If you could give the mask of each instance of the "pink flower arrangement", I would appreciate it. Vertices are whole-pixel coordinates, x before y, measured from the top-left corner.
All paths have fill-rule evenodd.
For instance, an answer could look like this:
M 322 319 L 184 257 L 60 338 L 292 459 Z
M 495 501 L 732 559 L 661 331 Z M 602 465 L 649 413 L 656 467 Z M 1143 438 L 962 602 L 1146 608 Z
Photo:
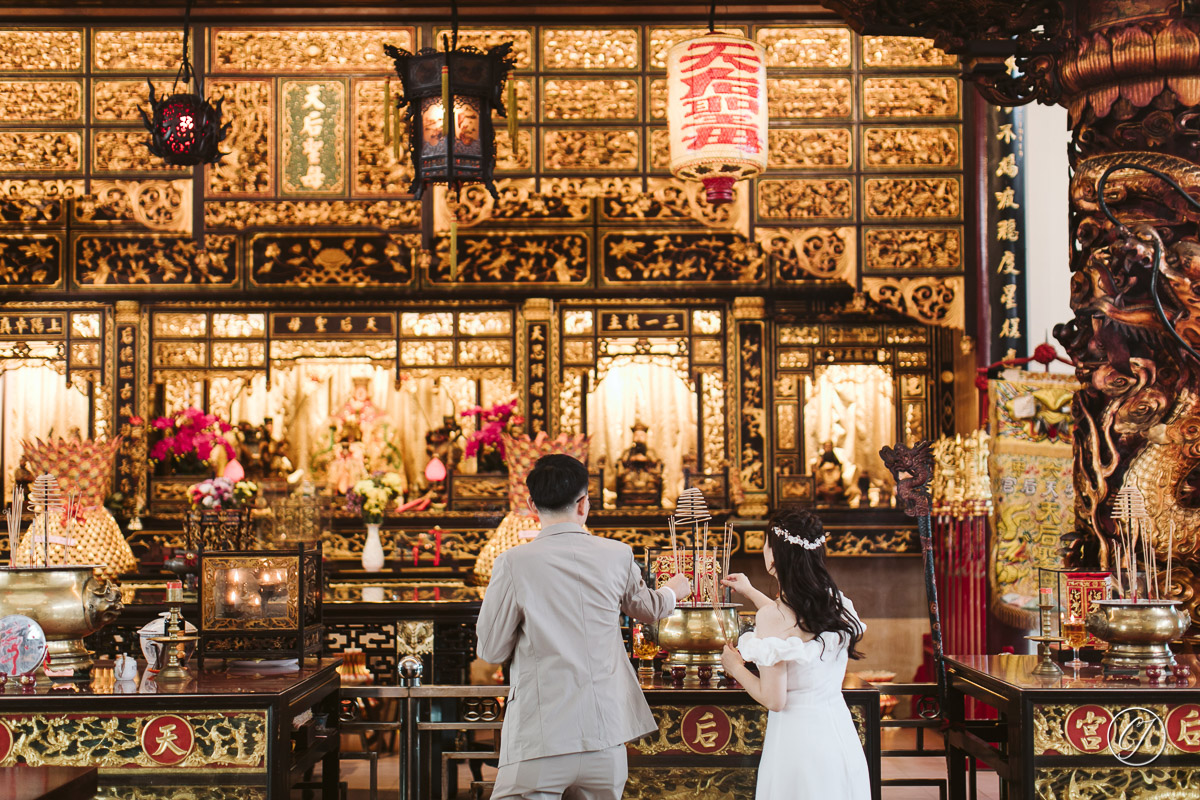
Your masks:
M 163 438 L 154 445 L 149 454 L 150 460 L 159 461 L 193 455 L 201 461 L 208 461 L 216 448 L 223 448 L 230 459 L 235 457 L 233 446 L 221 436 L 232 429 L 230 425 L 212 414 L 207 414 L 193 406 L 172 417 L 158 417 L 152 421 L 152 429 L 163 432 Z
M 517 397 L 505 403 L 497 404 L 487 409 L 477 406 L 461 413 L 461 417 L 474 417 L 478 419 L 476 431 L 471 434 L 464 449 L 465 457 L 475 456 L 484 446 L 493 446 L 503 458 L 505 453 L 502 435 L 510 425 L 524 422 L 524 418 L 514 413 L 520 401 Z

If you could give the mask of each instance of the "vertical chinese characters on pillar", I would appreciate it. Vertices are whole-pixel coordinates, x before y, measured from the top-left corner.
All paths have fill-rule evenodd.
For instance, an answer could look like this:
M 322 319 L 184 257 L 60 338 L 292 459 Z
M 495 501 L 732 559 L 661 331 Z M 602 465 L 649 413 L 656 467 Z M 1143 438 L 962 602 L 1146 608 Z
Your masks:
M 1024 322 L 1025 292 L 1023 278 L 1025 259 L 1022 238 L 1023 210 L 1020 204 L 1024 139 L 1024 109 L 991 106 L 989 111 L 994 123 L 988 130 L 993 130 L 989 144 L 989 227 L 992 232 L 990 252 L 993 269 L 992 316 L 992 350 L 994 358 L 1014 358 L 1026 354 L 1027 340 Z
M 526 416 L 529 422 L 529 434 L 534 435 L 548 430 L 549 412 L 549 386 L 548 382 L 549 362 L 549 332 L 548 325 L 542 321 L 528 325 L 528 407 Z

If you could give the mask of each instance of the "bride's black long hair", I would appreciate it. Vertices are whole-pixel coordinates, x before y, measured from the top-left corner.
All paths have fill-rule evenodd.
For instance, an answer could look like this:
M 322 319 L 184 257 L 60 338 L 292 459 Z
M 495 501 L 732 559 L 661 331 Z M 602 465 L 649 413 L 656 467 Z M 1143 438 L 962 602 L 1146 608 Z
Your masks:
M 856 660 L 864 656 L 856 647 L 862 636 L 862 630 L 857 620 L 846 608 L 840 592 L 826 568 L 824 545 L 811 549 L 787 541 L 776 529 L 813 543 L 824 535 L 822 523 L 814 514 L 802 509 L 779 511 L 769 520 L 767 534 L 774 560 L 774 566 L 782 600 L 796 614 L 797 622 L 804 630 L 817 636 L 826 632 L 836 633 L 842 641 L 848 641 L 848 655 Z

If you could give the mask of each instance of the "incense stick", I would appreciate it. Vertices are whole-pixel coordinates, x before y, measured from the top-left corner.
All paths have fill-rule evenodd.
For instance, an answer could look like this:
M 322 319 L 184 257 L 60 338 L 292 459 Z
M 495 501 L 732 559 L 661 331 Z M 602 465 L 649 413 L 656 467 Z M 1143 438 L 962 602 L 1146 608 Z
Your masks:
M 23 487 L 18 486 L 14 488 L 12 500 L 7 517 L 7 521 L 10 549 L 10 566 L 17 567 L 17 557 L 24 500 L 24 491 Z
M 1173 546 L 1176 528 L 1174 520 L 1171 520 L 1169 527 L 1170 538 L 1168 542 L 1167 554 L 1166 577 L 1166 586 L 1167 598 L 1170 599 L 1172 591 L 1172 562 Z
M 75 519 L 79 509 L 79 495 L 77 490 L 71 490 L 68 494 L 66 506 L 66 518 L 64 548 L 65 565 L 73 565 L 73 559 L 71 554 L 72 538 L 72 530 Z

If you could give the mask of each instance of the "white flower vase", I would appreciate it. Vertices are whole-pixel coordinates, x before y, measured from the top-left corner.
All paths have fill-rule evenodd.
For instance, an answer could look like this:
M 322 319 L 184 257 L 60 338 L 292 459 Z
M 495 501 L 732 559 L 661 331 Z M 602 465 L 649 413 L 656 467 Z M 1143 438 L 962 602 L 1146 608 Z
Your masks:
M 378 572 L 383 568 L 385 561 L 382 545 L 379 534 L 380 528 L 380 523 L 367 523 L 367 537 L 362 554 L 362 565 L 364 570 L 368 572 Z

